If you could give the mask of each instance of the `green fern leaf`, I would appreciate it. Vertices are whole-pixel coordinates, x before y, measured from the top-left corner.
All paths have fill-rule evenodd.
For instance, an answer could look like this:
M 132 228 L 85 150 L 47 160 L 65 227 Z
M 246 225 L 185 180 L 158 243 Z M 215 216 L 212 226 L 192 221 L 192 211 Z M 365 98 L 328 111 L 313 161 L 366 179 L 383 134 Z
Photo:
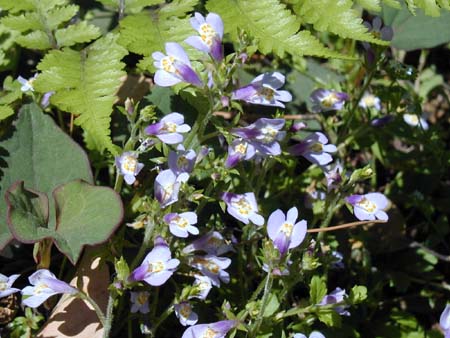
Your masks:
M 129 15 L 120 22 L 120 35 L 119 42 L 131 52 L 148 56 L 154 52 L 164 50 L 164 44 L 169 41 L 177 42 L 181 42 L 194 33 L 186 13 L 192 11 L 198 0 L 177 0 L 160 8 L 159 10 L 146 11 L 135 15 Z
M 331 0 L 298 0 L 294 6 L 294 11 L 300 16 L 302 20 L 312 25 L 317 30 L 330 32 L 345 38 L 349 38 L 385 45 L 389 43 L 376 38 L 368 32 L 366 27 L 362 24 L 363 20 L 360 18 L 360 14 L 352 8 L 353 4 L 351 0 L 343 0 L 339 1 Z
M 440 8 L 436 2 L 435 0 L 415 0 L 417 7 L 421 8 L 424 10 L 425 14 L 431 16 L 436 16 L 434 17 L 440 16 Z
M 15 30 L 21 33 L 33 30 L 42 30 L 45 28 L 42 23 L 40 19 L 38 14 L 33 12 L 29 12 L 17 16 L 13 15 L 10 15 L 2 19 L 2 24 L 13 30 Z
M 34 31 L 25 35 L 18 36 L 16 42 L 20 45 L 27 48 L 32 49 L 44 50 L 52 48 L 52 44 L 50 40 L 48 35 L 45 32 L 41 31 Z
M 81 43 L 88 42 L 99 37 L 101 33 L 99 28 L 84 21 L 80 22 L 80 23 L 68 26 L 67 28 L 56 31 L 55 36 L 59 47 L 71 46 L 77 43 Z
M 75 123 L 83 128 L 87 134 L 88 145 L 92 148 L 101 151 L 107 149 L 114 154 L 118 153 L 110 138 L 110 118 L 113 104 L 116 99 L 115 94 L 121 82 L 121 77 L 126 74 L 123 70 L 124 64 L 120 61 L 128 52 L 116 42 L 118 36 L 110 34 L 98 40 L 90 46 L 80 52 L 65 48 L 61 51 L 57 50 L 50 51 L 36 67 L 42 72 L 34 82 L 35 89 L 40 92 L 56 91 L 52 98 L 52 103 L 60 109 L 76 115 Z
M 257 40 L 259 50 L 263 53 L 268 53 L 273 52 L 282 57 L 285 52 L 295 55 L 311 55 L 327 57 L 344 57 L 343 55 L 330 50 L 320 43 L 320 41 L 306 31 L 299 32 L 300 25 L 296 18 L 285 6 L 276 0 L 209 0 L 206 5 L 207 9 L 211 12 L 219 13 L 224 21 L 226 31 L 236 38 L 239 29 L 243 29 L 251 35 Z
M 356 0 L 356 4 L 357 3 L 364 8 L 370 11 L 374 11 L 378 12 L 382 10 L 381 9 L 380 0 Z
M 0 105 L 0 121 L 5 119 L 14 114 L 14 110 L 10 107 L 6 105 Z
M 48 12 L 47 21 L 46 23 L 48 28 L 52 30 L 57 28 L 57 27 L 63 23 L 68 21 L 74 17 L 77 13 L 79 9 L 78 6 L 74 5 L 69 5 L 67 6 L 54 8 Z
M 382 0 L 384 4 L 385 4 L 391 7 L 399 9 L 401 8 L 401 4 L 397 1 L 399 0 Z M 407 2 L 411 0 L 406 0 Z
M 125 0 L 124 3 L 124 9 L 125 13 L 129 14 L 133 14 L 138 13 L 145 7 L 149 6 L 158 5 L 165 2 L 163 1 L 165 0 Z M 115 11 L 119 11 L 120 4 L 120 0 L 95 0 L 101 3 L 105 6 L 113 8 Z
M 5 0 L 0 0 L 0 8 L 2 8 L 2 10 L 8 11 L 12 13 L 17 13 L 23 11 L 29 10 L 33 10 L 34 8 L 34 0 L 23 0 L 19 1 Z

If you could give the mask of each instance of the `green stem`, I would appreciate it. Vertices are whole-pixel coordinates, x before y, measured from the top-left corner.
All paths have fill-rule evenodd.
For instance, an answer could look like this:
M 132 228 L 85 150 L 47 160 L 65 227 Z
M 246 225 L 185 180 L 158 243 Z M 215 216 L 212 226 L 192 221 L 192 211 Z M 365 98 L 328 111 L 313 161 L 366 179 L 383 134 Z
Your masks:
M 145 253 L 147 249 L 155 227 L 155 222 L 152 214 L 152 216 L 148 218 L 150 219 L 149 220 L 145 229 L 145 232 L 143 242 L 139 249 L 139 250 L 132 263 L 130 266 L 130 271 L 133 271 L 141 260 Z
M 172 314 L 174 310 L 174 306 L 173 301 L 171 304 L 158 319 L 155 323 L 152 328 L 152 337 L 156 337 L 155 333 L 160 325 L 168 316 Z
M 265 310 L 267 304 L 273 281 L 272 272 L 272 268 L 271 264 L 268 268 L 268 272 L 267 276 L 265 280 L 263 297 L 262 297 L 260 310 L 254 326 L 249 335 L 251 337 L 256 337 L 262 322 Z
M 113 316 L 113 312 L 115 297 L 115 291 L 111 290 L 109 294 L 108 303 L 107 305 L 106 316 L 103 326 L 104 326 L 104 329 L 103 338 L 108 338 L 112 327 Z

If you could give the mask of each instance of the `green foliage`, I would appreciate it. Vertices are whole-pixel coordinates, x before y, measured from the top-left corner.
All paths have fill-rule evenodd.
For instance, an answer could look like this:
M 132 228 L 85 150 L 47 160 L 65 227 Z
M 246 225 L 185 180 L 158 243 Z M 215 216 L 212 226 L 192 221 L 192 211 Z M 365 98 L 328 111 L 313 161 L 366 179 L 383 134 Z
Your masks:
M 117 151 L 110 138 L 110 118 L 113 104 L 116 99 L 116 92 L 121 82 L 121 77 L 126 74 L 122 70 L 124 65 L 120 60 L 126 55 L 127 51 L 116 42 L 118 36 L 110 34 L 99 40 L 82 51 L 76 51 L 66 48 L 61 51 L 55 50 L 48 53 L 37 67 L 42 72 L 33 84 L 36 90 L 43 93 L 51 91 L 56 91 L 52 98 L 52 103 L 62 110 L 78 115 L 74 122 L 86 131 L 85 138 L 89 148 L 101 151 L 107 149 L 115 155 Z
M 144 7 L 149 6 L 158 5 L 165 2 L 162 0 L 125 0 L 124 3 L 124 7 L 123 12 L 126 13 L 139 13 Z M 104 6 L 111 7 L 116 11 L 120 11 L 120 1 L 118 0 L 95 0 L 103 4 Z
M 165 43 L 171 41 L 180 43 L 195 32 L 190 24 L 188 14 L 186 13 L 193 11 L 194 7 L 198 2 L 198 0 L 177 0 L 157 8 L 133 15 L 129 15 L 120 22 L 120 32 L 119 43 L 128 49 L 129 51 L 149 57 L 154 51 L 163 51 Z M 149 64 L 149 69 L 152 69 L 151 62 L 144 62 L 144 64 Z
M 0 0 L 0 7 L 9 11 L 9 15 L 3 17 L 0 21 L 1 24 L 13 32 L 18 35 L 15 40 L 21 46 L 32 49 L 45 50 L 71 46 L 77 43 L 81 43 L 88 42 L 100 36 L 100 32 L 97 27 L 82 21 L 70 25 L 66 27 L 68 21 L 72 19 L 80 9 L 75 5 L 69 5 L 67 0 L 47 0 L 43 1 L 37 0 L 16 1 L 12 2 L 8 0 Z
M 350 38 L 380 44 L 388 44 L 385 42 L 376 38 L 371 34 L 367 32 L 367 28 L 363 24 L 359 14 L 356 10 L 352 9 L 353 3 L 351 0 L 338 1 L 332 0 L 298 0 L 294 2 L 293 10 L 298 14 L 302 21 L 313 25 L 314 29 L 321 31 L 325 31 L 333 33 L 345 38 Z
M 249 34 L 256 39 L 259 50 L 263 53 L 268 53 L 273 52 L 282 57 L 286 52 L 293 55 L 311 55 L 327 57 L 343 57 L 343 55 L 328 49 L 316 38 L 307 30 L 300 31 L 300 24 L 295 15 L 277 0 L 209 0 L 206 5 L 207 9 L 211 12 L 218 13 L 222 18 L 224 22 L 226 31 L 236 38 L 240 29 L 245 30 Z
M 316 304 L 320 303 L 320 302 L 327 293 L 327 289 L 325 281 L 320 277 L 316 275 L 312 277 L 310 284 L 310 303 L 312 304 Z
M 0 185 L 0 195 L 4 196 L 7 189 L 16 181 L 24 181 L 29 188 L 48 194 L 52 192 L 54 188 L 60 184 L 79 178 L 92 183 L 93 179 L 88 160 L 86 155 L 75 142 L 55 125 L 51 118 L 43 114 L 35 104 L 24 106 L 20 112 L 16 126 L 17 130 L 9 140 L 2 142 L 2 147 L 8 152 L 8 156 L 2 157 L 8 166 L 3 169 L 3 175 Z M 4 247 L 12 238 L 6 224 L 6 205 L 3 197 L 0 201 L 0 248 Z M 50 211 L 54 209 L 50 199 Z M 54 214 L 50 214 L 49 218 L 54 218 Z
M 402 1 L 394 0 L 354 0 L 364 8 L 373 11 L 381 11 L 381 4 L 389 6 L 393 8 L 400 9 L 402 4 L 406 4 L 407 7 L 412 14 L 415 14 L 416 9 L 419 8 L 423 10 L 426 15 L 436 17 L 441 15 L 441 9 L 450 10 L 450 2 L 447 0 L 406 0 Z

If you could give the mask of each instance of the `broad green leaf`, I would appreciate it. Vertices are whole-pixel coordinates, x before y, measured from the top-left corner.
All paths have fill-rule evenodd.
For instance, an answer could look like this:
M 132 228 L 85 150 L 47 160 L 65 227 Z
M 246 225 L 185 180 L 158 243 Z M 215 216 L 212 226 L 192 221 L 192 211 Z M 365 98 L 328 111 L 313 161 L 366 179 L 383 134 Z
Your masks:
M 269 317 L 273 315 L 278 309 L 280 305 L 280 303 L 276 295 L 276 294 L 271 293 L 273 294 L 270 294 L 265 308 L 264 311 L 263 317 Z
M 356 304 L 361 302 L 365 300 L 367 297 L 367 288 L 364 286 L 359 286 L 357 285 L 352 288 L 349 296 L 349 300 L 352 304 Z
M 77 24 L 71 25 L 66 28 L 56 31 L 55 36 L 59 47 L 73 46 L 74 44 L 88 42 L 99 37 L 101 34 L 99 28 L 84 21 Z
M 310 303 L 312 304 L 316 304 L 320 303 L 320 302 L 327 293 L 327 288 L 325 282 L 321 277 L 317 276 L 313 276 L 310 283 Z
M 54 191 L 55 205 L 57 212 L 56 216 L 57 218 L 55 243 L 60 251 L 66 255 L 72 263 L 76 263 L 84 246 L 97 244 L 106 241 L 112 234 L 119 225 L 123 216 L 123 207 L 119 195 L 112 189 L 108 187 L 97 187 L 80 180 L 75 180 L 59 187 Z
M 117 154 L 117 149 L 113 144 L 110 137 L 110 122 L 117 91 L 121 83 L 121 78 L 126 74 L 123 70 L 124 64 L 120 61 L 127 53 L 125 49 L 116 43 L 117 36 L 110 34 L 98 40 L 87 48 L 81 51 L 76 51 L 68 48 L 49 52 L 37 66 L 41 73 L 34 83 L 35 90 L 42 93 L 53 91 L 57 92 L 52 96 L 52 103 L 62 110 L 79 116 L 75 119 L 75 123 L 83 128 L 87 134 L 88 146 L 99 151 L 107 149 L 113 154 Z
M 319 320 L 324 323 L 328 326 L 333 327 L 340 327 L 341 325 L 341 318 L 339 314 L 335 311 L 332 309 L 320 309 L 317 315 Z
M 432 48 L 436 46 L 450 41 L 450 11 L 441 11 L 441 15 L 437 18 L 429 17 L 422 10 L 418 9 L 415 15 L 411 14 L 405 6 L 400 10 L 398 10 L 387 7 L 383 7 L 382 17 L 385 24 L 391 26 L 394 31 L 394 35 L 391 46 L 408 51 L 424 48 Z
M 49 196 L 55 187 L 63 183 L 79 178 L 92 183 L 93 179 L 87 156 L 81 148 L 66 134 L 57 127 L 51 118 L 43 113 L 35 103 L 22 107 L 15 125 L 16 130 L 10 139 L 2 142 L 2 147 L 8 154 L 2 158 L 7 166 L 3 169 L 3 176 L 0 182 L 0 249 L 4 247 L 12 238 L 6 223 L 6 207 L 4 196 L 7 189 L 17 181 L 24 181 L 27 188 L 45 193 Z M 53 199 L 49 197 L 50 209 L 50 219 L 54 219 L 53 208 Z

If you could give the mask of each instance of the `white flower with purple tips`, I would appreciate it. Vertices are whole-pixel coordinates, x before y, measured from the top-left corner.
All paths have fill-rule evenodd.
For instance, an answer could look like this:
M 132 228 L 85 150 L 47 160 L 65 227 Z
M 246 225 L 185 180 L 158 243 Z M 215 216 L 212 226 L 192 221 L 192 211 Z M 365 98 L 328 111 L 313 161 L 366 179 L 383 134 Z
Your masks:
M 201 300 L 205 300 L 207 297 L 212 287 L 211 279 L 205 276 L 196 274 L 195 276 L 195 280 L 193 284 L 193 289 L 191 290 L 195 291 L 189 295 L 189 299 L 193 298 L 197 298 Z
M 423 116 L 419 116 L 415 114 L 403 114 L 403 118 L 404 122 L 411 126 L 415 127 L 419 127 L 419 126 L 423 128 L 423 130 L 428 130 L 429 126 L 428 123 Z
M 164 208 L 171 204 L 175 203 L 178 199 L 178 195 L 181 185 L 181 181 L 173 171 L 169 169 L 160 172 L 157 176 L 155 180 L 154 187 L 154 193 L 155 197 L 159 202 L 162 208 Z
M 195 48 L 206 53 L 209 53 L 215 60 L 220 61 L 223 59 L 223 53 L 222 42 L 224 27 L 223 22 L 219 15 L 210 12 L 206 17 L 197 12 L 196 12 L 190 22 L 192 26 L 199 34 L 199 36 L 192 36 L 186 39 L 185 42 Z
M 439 324 L 442 329 L 444 332 L 445 338 L 450 338 L 450 304 L 447 304 L 445 308 L 441 314 Z
M 174 305 L 175 314 L 179 320 L 181 325 L 186 326 L 191 326 L 196 324 L 198 320 L 198 316 L 197 313 L 193 312 L 192 307 L 189 302 L 182 302 Z
M 227 212 L 232 216 L 246 224 L 248 224 L 250 221 L 256 225 L 262 226 L 264 223 L 264 218 L 258 214 L 258 208 L 255 197 L 254 193 L 251 192 L 242 194 L 236 194 L 227 192 L 222 194 L 222 198 L 227 205 Z
M 230 251 L 234 251 L 232 245 L 226 243 L 223 237 L 219 232 L 215 231 L 211 231 L 199 238 L 194 241 L 183 249 L 183 253 L 188 253 L 200 250 L 212 255 L 221 255 Z
M 164 220 L 169 226 L 170 231 L 174 236 L 184 238 L 188 237 L 189 233 L 194 235 L 198 235 L 200 230 L 196 227 L 192 225 L 197 223 L 197 215 L 193 212 L 185 212 L 180 214 L 176 213 L 170 213 L 164 216 Z
M 15 274 L 8 277 L 0 273 L 0 298 L 2 298 L 10 295 L 16 292 L 20 291 L 20 289 L 14 288 L 12 288 L 12 285 L 15 281 L 20 275 L 19 274 Z
M 305 334 L 298 333 L 294 334 L 293 338 L 326 338 L 323 334 L 317 331 L 313 331 L 309 336 L 303 335 Z
M 155 60 L 154 65 L 158 69 L 155 74 L 154 80 L 157 85 L 164 87 L 172 86 L 181 82 L 186 82 L 201 87 L 203 84 L 196 72 L 192 69 L 190 61 L 185 51 L 178 43 L 173 42 L 169 42 L 165 44 L 166 55 L 159 51 L 152 54 L 153 59 Z
M 312 112 L 324 112 L 334 110 L 338 110 L 342 109 L 345 103 L 349 98 L 348 94 L 341 92 L 320 88 L 313 91 L 310 96 L 310 99 L 312 103 Z
M 39 306 L 44 302 L 50 297 L 54 295 L 63 293 L 72 294 L 72 295 L 78 293 L 78 290 L 72 287 L 68 284 L 56 278 L 56 276 L 47 269 L 40 269 L 34 273 L 28 278 L 31 285 L 26 287 L 22 290 L 22 303 L 29 307 L 35 308 Z
M 317 305 L 330 305 L 338 303 L 343 303 L 347 297 L 346 291 L 338 287 L 336 289 L 329 294 L 324 296 L 320 303 Z M 334 309 L 338 314 L 346 316 L 350 316 L 350 314 L 346 309 L 348 306 L 344 304 L 334 307 Z
M 228 147 L 228 155 L 224 165 L 228 168 L 231 168 L 235 166 L 242 160 L 249 160 L 255 156 L 256 152 L 255 147 L 250 143 L 243 139 L 239 138 L 234 140 Z
M 194 150 L 191 149 L 186 151 L 183 145 L 179 144 L 176 152 L 172 151 L 169 153 L 168 160 L 169 167 L 178 177 L 181 182 L 187 182 L 189 178 L 189 174 L 193 171 L 197 156 Z
M 303 220 L 296 222 L 298 215 L 298 211 L 296 207 L 289 209 L 286 216 L 280 209 L 273 212 L 269 217 L 267 225 L 267 230 L 269 238 L 273 241 L 274 245 L 279 251 L 282 256 L 286 254 L 288 250 L 299 246 L 305 238 L 307 227 L 307 222 Z
M 382 110 L 381 109 L 381 102 L 380 98 L 370 93 L 364 93 L 364 94 L 359 103 L 358 102 L 358 106 L 364 109 L 368 109 L 373 108 L 378 111 Z
M 155 244 L 154 248 L 146 256 L 140 266 L 133 271 L 130 276 L 130 281 L 144 281 L 150 285 L 155 286 L 159 286 L 165 283 L 172 275 L 180 263 L 179 259 L 171 259 L 171 252 L 167 244 L 162 237 L 157 236 L 154 243 Z
M 149 303 L 148 301 L 150 293 L 146 291 L 141 291 L 139 292 L 132 292 L 130 293 L 131 303 L 131 307 L 130 311 L 131 313 L 135 313 L 139 312 L 143 314 L 149 313 L 150 309 L 149 308 Z
M 357 194 L 346 197 L 346 201 L 353 206 L 354 215 L 361 221 L 366 220 L 373 220 L 378 219 L 384 221 L 388 221 L 388 216 L 385 210 L 389 205 L 389 201 L 383 194 L 375 192 L 377 193 L 370 193 L 363 195 L 359 195 Z
M 125 182 L 130 185 L 135 182 L 137 176 L 144 166 L 144 164 L 138 162 L 138 159 L 136 154 L 132 152 L 125 152 L 121 155 L 115 157 L 115 163 L 118 170 L 120 174 L 124 176 Z
M 34 76 L 27 80 L 21 76 L 18 76 L 17 81 L 22 85 L 21 87 L 21 91 L 23 92 L 32 91 L 32 92 L 34 91 L 33 84 L 34 81 L 38 75 L 39 74 L 35 74 Z
M 292 96 L 288 91 L 282 90 L 277 90 L 284 85 L 285 81 L 284 75 L 278 72 L 271 72 L 262 74 L 261 74 L 252 80 L 250 84 L 233 91 L 232 95 L 232 99 L 245 101 L 249 103 L 270 106 L 275 106 L 283 108 L 286 106 L 281 102 L 289 102 L 292 100 Z
M 338 187 L 342 182 L 342 175 L 343 169 L 342 164 L 338 162 L 333 165 L 323 168 L 327 183 L 327 187 L 328 191 L 338 188 Z
M 212 255 L 207 255 L 203 256 L 194 256 L 191 260 L 189 265 L 199 270 L 200 272 L 211 280 L 212 285 L 220 287 L 220 281 L 227 283 L 230 281 L 229 273 L 224 270 L 224 269 L 228 268 L 231 263 L 231 259 L 224 257 L 219 257 Z
M 160 139 L 163 143 L 170 144 L 177 144 L 183 142 L 183 136 L 179 133 L 186 133 L 191 130 L 190 126 L 184 123 L 184 115 L 174 112 L 167 115 L 158 122 L 150 125 L 145 128 L 145 132 L 150 135 L 153 135 Z
M 221 321 L 207 324 L 201 324 L 195 325 L 190 327 L 183 333 L 182 338 L 225 338 L 226 334 L 239 323 L 234 320 L 225 320 Z
M 337 151 L 337 147 L 332 144 L 328 144 L 328 139 L 323 133 L 319 132 L 314 132 L 308 136 L 303 140 L 299 143 L 290 148 L 290 151 L 293 155 L 302 156 L 311 162 L 322 166 L 327 164 L 333 161 L 333 157 L 329 154 Z

